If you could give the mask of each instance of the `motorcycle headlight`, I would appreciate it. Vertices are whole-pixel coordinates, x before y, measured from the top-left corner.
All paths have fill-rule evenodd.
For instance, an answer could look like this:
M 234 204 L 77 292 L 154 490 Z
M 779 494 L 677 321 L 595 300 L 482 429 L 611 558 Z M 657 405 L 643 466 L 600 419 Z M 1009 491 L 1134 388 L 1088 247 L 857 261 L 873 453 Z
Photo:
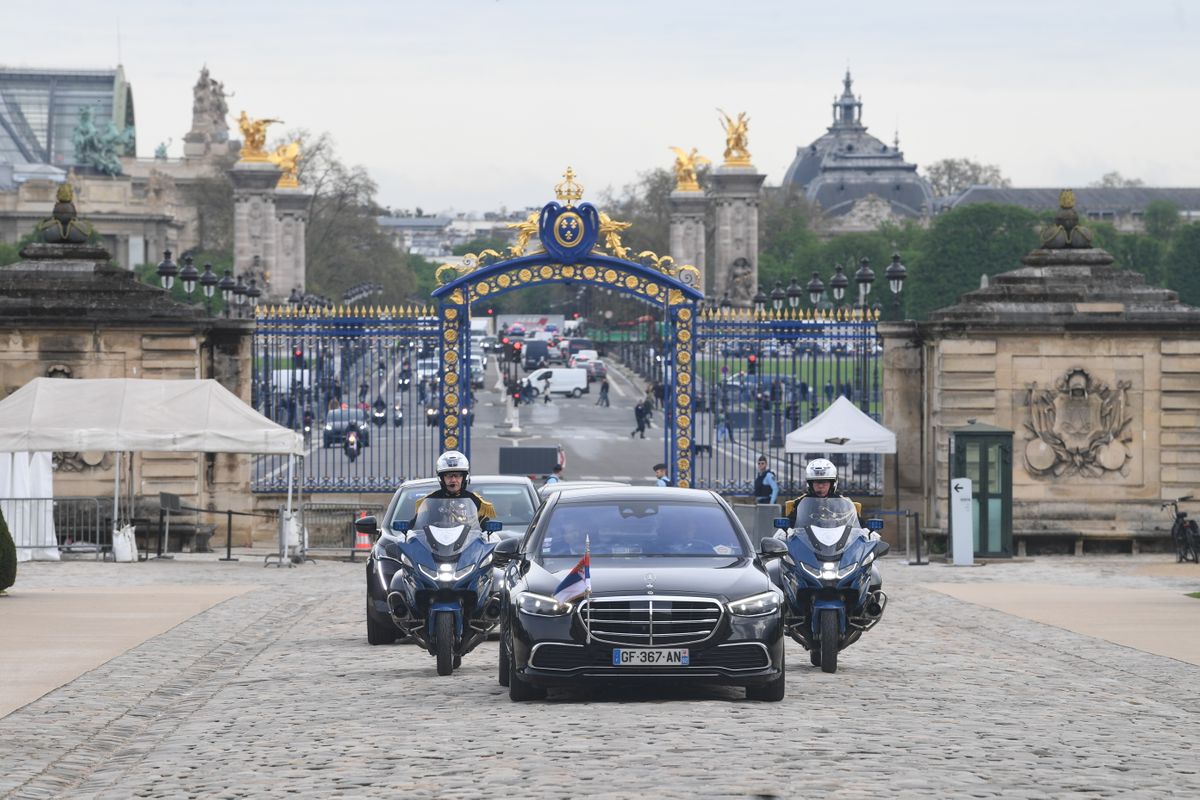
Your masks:
M 859 569 L 859 564 L 851 564 L 841 568 L 836 571 L 836 575 L 837 579 L 841 579 L 851 574 Z
M 521 613 L 537 616 L 552 617 L 560 617 L 571 613 L 573 607 L 571 603 L 561 602 L 552 597 L 526 592 L 518 594 L 517 599 L 518 608 Z
M 812 577 L 819 579 L 821 578 L 821 570 L 810 565 L 804 562 L 799 562 L 804 572 Z
M 487 568 L 492 565 L 493 559 L 493 555 L 490 551 L 479 563 L 479 569 L 482 570 Z
M 333 427 L 332 423 L 326 423 L 324 427 L 326 431 L 332 431 Z
M 727 606 L 731 614 L 738 616 L 762 616 L 776 613 L 779 609 L 780 603 L 778 593 L 770 591 L 728 603 Z

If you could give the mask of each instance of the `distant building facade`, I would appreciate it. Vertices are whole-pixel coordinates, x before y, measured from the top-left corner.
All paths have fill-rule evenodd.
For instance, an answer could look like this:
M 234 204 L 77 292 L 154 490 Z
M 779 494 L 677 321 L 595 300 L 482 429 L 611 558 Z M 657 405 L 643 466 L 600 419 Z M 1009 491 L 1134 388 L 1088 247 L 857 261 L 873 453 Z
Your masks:
M 1089 220 L 1106 222 L 1123 232 L 1145 232 L 1144 215 L 1148 204 L 1157 201 L 1166 201 L 1178 208 L 1182 222 L 1200 221 L 1200 188 L 1136 187 L 1090 187 L 1075 189 L 1076 207 L 1079 214 Z M 1061 188 L 1028 188 L 975 186 L 958 195 L 939 202 L 938 213 L 960 207 L 983 203 L 1014 205 L 1034 211 L 1041 211 L 1054 205 Z

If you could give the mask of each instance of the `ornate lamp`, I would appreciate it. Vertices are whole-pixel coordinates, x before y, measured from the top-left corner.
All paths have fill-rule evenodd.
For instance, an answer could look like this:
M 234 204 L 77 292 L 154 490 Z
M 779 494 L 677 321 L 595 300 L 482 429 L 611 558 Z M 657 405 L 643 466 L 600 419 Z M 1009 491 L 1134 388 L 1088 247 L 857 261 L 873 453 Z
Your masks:
M 833 296 L 835 302 L 840 304 L 844 298 L 845 292 L 850 280 L 845 275 L 843 265 L 835 265 L 835 274 L 831 277 L 830 286 Z
M 813 271 L 812 275 L 812 279 L 808 282 L 807 287 L 810 303 L 814 307 L 818 306 L 822 299 L 825 288 L 824 284 L 821 280 L 817 271 Z
M 754 311 L 760 313 L 765 311 L 766 305 L 768 298 L 761 284 L 759 284 L 757 293 L 753 296 L 753 305 Z
M 874 271 L 869 267 L 869 258 L 863 257 L 860 261 L 859 269 L 856 272 L 855 279 L 859 287 L 859 305 L 865 309 L 867 305 L 866 299 L 871 290 L 871 287 L 875 279 Z
M 199 283 L 207 302 L 211 302 L 211 298 L 214 296 L 219 280 L 213 271 L 211 263 L 204 264 L 204 271 L 199 278 Z
M 183 267 L 179 273 L 179 278 L 183 285 L 184 290 L 190 300 L 194 292 L 198 281 L 199 273 L 194 266 L 193 260 L 193 256 L 189 254 L 183 257 Z
M 727 292 L 723 296 L 719 304 L 720 308 L 725 309 L 731 308 L 733 304 Z
M 906 276 L 907 271 L 905 267 L 901 262 L 899 253 L 894 253 L 892 257 L 892 261 L 886 270 L 886 276 L 888 280 L 890 289 L 898 303 Z
M 783 307 L 784 303 L 787 298 L 787 294 L 783 288 L 780 281 L 776 281 L 775 286 L 770 295 L 771 305 L 774 311 L 779 312 Z
M 303 297 L 298 287 L 294 287 L 287 301 L 292 308 L 299 308 L 303 302 Z
M 172 259 L 170 250 L 165 250 L 163 260 L 157 265 L 156 272 L 160 279 L 160 283 L 162 288 L 167 291 L 171 290 L 174 284 L 175 278 L 178 273 L 178 267 Z
M 227 313 L 230 308 L 236 284 L 231 274 L 231 270 L 226 269 L 223 276 L 219 281 L 217 285 L 221 292 Z
M 789 309 L 795 310 L 799 307 L 804 293 L 797 281 L 796 277 L 793 276 L 786 290 Z
M 241 274 L 236 279 L 235 285 L 233 289 L 234 302 L 239 310 L 245 305 L 247 298 L 247 287 Z
M 251 276 L 249 285 L 245 291 L 245 295 L 252 309 L 257 307 L 262 292 L 257 285 L 257 279 Z

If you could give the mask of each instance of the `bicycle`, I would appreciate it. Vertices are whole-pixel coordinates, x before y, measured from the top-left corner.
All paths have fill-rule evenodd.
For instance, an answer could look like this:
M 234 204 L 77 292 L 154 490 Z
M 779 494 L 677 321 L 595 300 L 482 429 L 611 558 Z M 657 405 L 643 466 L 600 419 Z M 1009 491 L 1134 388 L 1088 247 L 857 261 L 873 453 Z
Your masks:
M 1173 515 L 1173 523 L 1171 531 L 1172 540 L 1176 548 L 1177 562 L 1190 562 L 1200 563 L 1200 528 L 1195 520 L 1188 519 L 1187 513 L 1179 511 L 1178 503 L 1193 500 L 1192 494 L 1180 498 L 1162 503 L 1161 509 L 1171 508 Z

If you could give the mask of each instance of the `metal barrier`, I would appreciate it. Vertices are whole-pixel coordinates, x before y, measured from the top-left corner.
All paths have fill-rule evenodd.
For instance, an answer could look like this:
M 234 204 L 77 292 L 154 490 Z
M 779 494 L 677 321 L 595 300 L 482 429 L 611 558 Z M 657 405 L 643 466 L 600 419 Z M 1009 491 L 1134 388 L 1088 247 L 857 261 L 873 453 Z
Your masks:
M 302 548 L 306 552 L 335 551 L 349 553 L 352 561 L 356 553 L 354 521 L 363 514 L 381 516 L 387 507 L 381 504 L 323 503 L 306 503 L 301 506 L 301 516 L 304 533 Z
M 100 498 L 67 496 L 47 498 L 0 498 L 0 507 L 17 550 L 34 550 L 56 547 L 60 553 L 88 554 L 100 559 L 104 551 L 111 549 L 111 532 L 104 523 L 109 519 L 102 514 Z

